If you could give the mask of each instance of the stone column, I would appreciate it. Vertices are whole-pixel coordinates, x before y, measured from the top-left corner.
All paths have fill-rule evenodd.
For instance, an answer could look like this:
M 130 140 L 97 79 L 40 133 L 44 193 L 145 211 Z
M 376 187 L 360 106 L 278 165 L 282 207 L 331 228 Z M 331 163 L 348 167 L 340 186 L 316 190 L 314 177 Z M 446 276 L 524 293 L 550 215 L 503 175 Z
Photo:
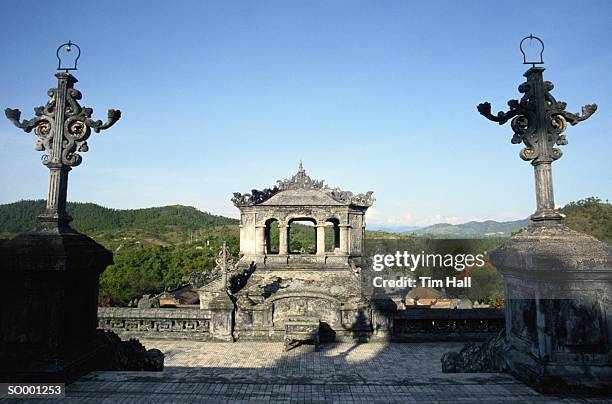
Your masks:
M 242 223 L 243 223 L 241 218 L 241 224 L 239 226 L 240 253 L 243 254 L 244 254 L 246 250 L 245 248 L 244 241 L 246 240 L 245 233 L 245 227 Z
M 316 254 L 319 255 L 325 255 L 325 224 L 317 224 L 316 227 Z
M 343 254 L 348 254 L 349 252 L 349 232 L 350 226 L 348 225 L 341 224 L 339 225 L 340 231 L 340 253 Z
M 288 225 L 286 224 L 281 224 L 279 222 L 279 255 L 287 255 L 288 253 Z
M 255 250 L 256 254 L 264 255 L 266 253 L 265 248 L 265 225 L 256 225 L 256 248 Z
M 536 213 L 532 216 L 532 220 L 536 221 L 547 220 L 561 220 L 561 217 L 555 210 L 553 190 L 552 171 L 551 162 L 545 161 L 538 161 L 533 164 L 534 168 L 537 209 Z

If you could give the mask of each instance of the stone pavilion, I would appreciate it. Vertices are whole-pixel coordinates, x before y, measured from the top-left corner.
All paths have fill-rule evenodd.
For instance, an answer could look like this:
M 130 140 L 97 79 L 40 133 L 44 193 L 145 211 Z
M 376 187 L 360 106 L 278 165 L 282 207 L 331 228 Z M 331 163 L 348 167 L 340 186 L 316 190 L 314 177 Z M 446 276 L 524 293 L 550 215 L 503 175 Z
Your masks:
M 234 295 L 236 302 L 234 337 L 250 339 L 275 339 L 283 337 L 285 322 L 289 316 L 300 315 L 315 317 L 321 321 L 321 338 L 330 339 L 370 335 L 372 330 L 372 312 L 369 302 L 364 298 L 361 288 L 361 273 L 365 228 L 365 213 L 373 202 L 372 192 L 357 194 L 328 186 L 309 177 L 300 162 L 298 172 L 289 179 L 278 181 L 276 186 L 262 190 L 253 190 L 248 194 L 235 193 L 232 202 L 240 211 L 240 243 L 241 257 L 235 269 L 255 268 L 244 285 Z M 311 224 L 316 235 L 316 249 L 309 251 L 291 251 L 292 226 L 298 222 Z M 333 232 L 333 243 L 326 249 L 326 232 Z M 278 229 L 278 246 L 273 241 L 272 234 L 275 225 Z

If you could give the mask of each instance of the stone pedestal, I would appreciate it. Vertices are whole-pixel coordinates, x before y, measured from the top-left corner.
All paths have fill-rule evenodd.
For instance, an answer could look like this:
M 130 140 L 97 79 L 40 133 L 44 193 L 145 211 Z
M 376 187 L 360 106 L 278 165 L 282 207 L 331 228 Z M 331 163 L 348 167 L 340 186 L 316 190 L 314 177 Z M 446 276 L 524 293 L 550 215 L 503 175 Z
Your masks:
M 234 342 L 233 334 L 234 310 L 234 306 L 233 302 L 226 291 L 221 291 L 209 301 L 203 309 L 209 310 L 211 315 L 210 326 L 210 335 L 213 340 Z
M 87 345 L 93 344 L 97 326 L 98 283 L 100 273 L 112 262 L 112 253 L 88 237 L 68 229 L 68 231 L 52 231 L 26 234 L 0 244 L 0 276 L 2 280 L 2 303 L 0 307 L 0 380 L 67 381 L 91 370 L 90 365 L 96 349 Z
M 543 392 L 565 392 L 579 391 L 590 393 L 612 391 L 612 248 L 607 244 L 553 222 L 544 222 L 530 226 L 513 237 L 491 255 L 491 261 L 503 276 L 506 300 L 506 341 L 502 354 L 508 368 L 518 378 Z

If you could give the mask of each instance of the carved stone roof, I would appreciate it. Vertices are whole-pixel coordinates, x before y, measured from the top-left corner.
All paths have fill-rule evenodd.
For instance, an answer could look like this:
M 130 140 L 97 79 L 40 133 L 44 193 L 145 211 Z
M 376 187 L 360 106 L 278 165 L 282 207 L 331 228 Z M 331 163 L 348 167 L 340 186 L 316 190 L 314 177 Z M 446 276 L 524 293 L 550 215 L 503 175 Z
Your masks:
M 274 198 L 280 200 L 291 199 L 296 199 L 292 196 L 299 195 L 309 196 L 301 203 L 308 206 L 309 200 L 313 200 L 313 194 L 318 193 L 327 200 L 331 198 L 330 202 L 341 205 L 351 205 L 361 207 L 368 207 L 372 205 L 374 200 L 372 191 L 362 194 L 356 195 L 349 191 L 344 191 L 339 188 L 331 188 L 325 184 L 323 180 L 315 180 L 309 177 L 300 162 L 297 173 L 290 178 L 277 181 L 277 185 L 271 188 L 266 188 L 262 190 L 253 189 L 250 194 L 234 193 L 232 200 L 235 206 L 240 207 L 250 206 L 262 204 L 278 194 L 287 191 L 292 191 L 286 193 L 291 194 L 292 198 Z M 292 205 L 296 203 L 286 203 Z

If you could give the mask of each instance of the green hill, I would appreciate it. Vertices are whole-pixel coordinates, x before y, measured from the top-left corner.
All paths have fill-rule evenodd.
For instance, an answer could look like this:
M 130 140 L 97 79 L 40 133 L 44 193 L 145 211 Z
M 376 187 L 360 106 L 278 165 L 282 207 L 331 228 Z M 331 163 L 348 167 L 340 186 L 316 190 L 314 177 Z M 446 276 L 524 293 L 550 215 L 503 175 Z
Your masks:
M 178 205 L 139 209 L 127 209 L 123 210 L 108 208 L 92 203 L 68 202 L 67 211 L 74 219 L 71 225 L 76 229 L 82 232 L 87 233 L 105 230 L 135 227 L 146 229 L 157 229 L 169 226 L 180 226 L 186 229 L 193 229 L 238 223 L 237 220 L 202 212 L 193 207 Z M 18 233 L 28 231 L 35 227 L 37 215 L 43 212 L 45 208 L 45 200 L 23 200 L 10 204 L 0 205 L 0 230 L 4 233 Z
M 559 211 L 566 216 L 563 223 L 574 230 L 585 233 L 612 244 L 612 205 L 606 201 L 606 203 L 595 197 L 590 197 L 585 199 L 569 203 Z
M 89 235 L 101 243 L 113 248 L 121 244 L 121 240 L 130 240 L 145 244 L 168 245 L 192 240 L 199 237 L 203 229 L 239 224 L 237 220 L 202 212 L 193 207 L 177 205 L 151 208 L 122 210 L 103 207 L 92 203 L 69 202 L 67 208 L 68 213 L 73 217 L 72 227 L 79 231 Z M 45 200 L 24 200 L 9 204 L 0 205 L 0 237 L 7 238 L 33 229 L 36 225 L 36 216 L 45 210 Z

